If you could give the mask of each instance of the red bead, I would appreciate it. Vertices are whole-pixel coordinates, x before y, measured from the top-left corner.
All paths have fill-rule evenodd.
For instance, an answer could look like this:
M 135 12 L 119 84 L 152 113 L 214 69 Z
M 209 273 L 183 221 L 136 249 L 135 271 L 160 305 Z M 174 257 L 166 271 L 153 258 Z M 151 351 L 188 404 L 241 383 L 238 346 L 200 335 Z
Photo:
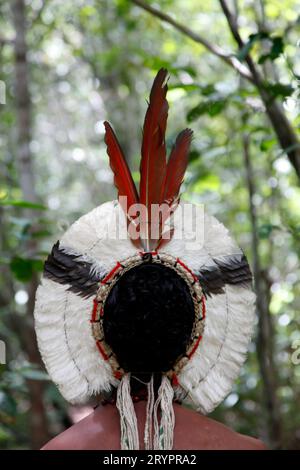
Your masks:
M 172 386 L 176 386 L 175 387 L 179 385 L 179 383 L 177 375 L 174 373 L 172 377 Z
M 122 376 L 122 373 L 120 371 L 116 371 L 114 374 L 115 378 L 118 378 L 116 379 L 121 380 Z

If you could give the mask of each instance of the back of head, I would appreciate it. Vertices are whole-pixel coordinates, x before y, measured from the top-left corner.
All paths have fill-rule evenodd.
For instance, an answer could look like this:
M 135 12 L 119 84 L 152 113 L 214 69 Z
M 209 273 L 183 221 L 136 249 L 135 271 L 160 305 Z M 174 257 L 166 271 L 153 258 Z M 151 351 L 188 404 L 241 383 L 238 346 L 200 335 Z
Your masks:
M 187 346 L 190 340 L 195 314 L 193 301 L 187 284 L 173 269 L 157 264 L 144 263 L 131 269 L 122 275 L 111 291 L 105 303 L 104 326 L 105 340 L 111 347 L 117 357 L 119 364 L 125 371 L 140 374 L 169 371 L 178 358 L 185 354 Z

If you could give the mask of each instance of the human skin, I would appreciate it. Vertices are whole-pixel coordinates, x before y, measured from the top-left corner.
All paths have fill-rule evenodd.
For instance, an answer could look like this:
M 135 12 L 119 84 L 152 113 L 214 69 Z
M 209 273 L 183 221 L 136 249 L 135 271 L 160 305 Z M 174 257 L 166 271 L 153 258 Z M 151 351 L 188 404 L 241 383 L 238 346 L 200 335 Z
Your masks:
M 173 450 L 267 450 L 266 446 L 259 440 L 237 433 L 224 425 L 216 421 L 206 417 L 177 403 L 174 403 L 175 420 L 174 441 Z M 101 405 L 85 418 L 74 425 L 47 443 L 41 450 L 116 450 L 120 449 L 120 423 L 118 410 L 115 405 L 108 404 L 104 406 Z M 146 411 L 146 401 L 141 401 L 134 404 L 138 422 L 140 449 L 144 449 L 143 437 L 144 431 Z

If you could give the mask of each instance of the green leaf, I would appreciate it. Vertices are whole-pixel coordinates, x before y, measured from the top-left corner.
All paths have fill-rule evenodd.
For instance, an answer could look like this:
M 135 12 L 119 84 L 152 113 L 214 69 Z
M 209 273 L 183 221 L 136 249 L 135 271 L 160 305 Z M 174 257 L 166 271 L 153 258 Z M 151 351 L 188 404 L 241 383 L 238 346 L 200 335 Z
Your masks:
M 216 92 L 216 90 L 214 84 L 201 85 L 196 83 L 182 84 L 184 83 L 176 83 L 172 84 L 169 84 L 168 87 L 169 90 L 176 89 L 182 89 L 188 91 L 196 91 L 200 92 L 203 96 L 209 96 Z
M 191 122 L 195 120 L 201 116 L 205 114 L 207 114 L 212 117 L 213 117 L 221 113 L 228 103 L 227 98 L 222 98 L 214 100 L 209 100 L 201 102 L 195 107 L 190 110 L 187 115 L 187 122 Z
M 171 59 L 167 61 L 160 56 L 150 56 L 145 56 L 143 61 L 143 65 L 156 72 L 162 67 L 166 68 L 172 77 L 178 77 L 179 73 L 183 71 L 188 73 L 191 77 L 196 78 L 197 76 L 197 72 L 194 67 L 189 65 L 181 66 L 174 66 Z
M 32 264 L 33 270 L 35 272 L 42 272 L 44 268 L 44 261 L 40 259 L 33 259 L 31 260 L 30 260 Z
M 189 162 L 192 162 L 198 160 L 200 157 L 200 152 L 196 150 L 193 150 L 189 152 Z
M 8 428 L 1 425 L 0 426 L 0 440 L 1 446 L 5 444 L 6 442 L 10 442 L 11 436 L 12 438 L 11 432 Z M 3 448 L 5 448 L 4 446 Z M 4 419 L 3 420 L 4 422 Z
M 34 273 L 39 272 L 43 270 L 43 261 L 36 259 L 27 259 L 19 257 L 14 257 L 10 263 L 10 268 L 16 279 L 22 282 L 29 282 L 32 277 Z
M 193 189 L 196 193 L 202 193 L 205 191 L 218 191 L 220 188 L 220 180 L 218 176 L 214 174 L 208 174 L 204 176 L 199 176 L 199 180 L 194 184 Z
M 215 85 L 213 84 L 208 84 L 201 87 L 201 91 L 202 95 L 207 96 L 211 95 L 216 92 Z
M 276 143 L 277 142 L 276 139 L 272 138 L 267 138 L 263 140 L 262 140 L 260 144 L 260 149 L 261 151 L 266 152 L 270 150 Z
M 198 74 L 197 70 L 193 67 L 189 65 L 187 65 L 180 67 L 179 70 L 182 70 L 187 72 L 191 77 L 195 78 L 199 75 Z
M 14 114 L 10 111 L 4 111 L 6 112 L 2 112 L 1 119 L 1 121 L 9 126 L 12 126 L 14 124 L 15 118 Z
M 260 40 L 269 38 L 269 36 L 267 32 L 258 32 L 260 33 L 252 34 L 250 35 L 248 40 L 245 44 L 238 52 L 236 56 L 240 61 L 244 61 L 247 56 L 250 52 L 256 42 L 260 41 Z
M 82 19 L 89 18 L 97 14 L 97 11 L 95 7 L 91 5 L 86 5 L 80 9 L 80 16 Z
M 27 282 L 28 281 L 32 278 L 33 272 L 32 265 L 30 261 L 31 260 L 27 260 L 20 258 L 16 257 L 14 258 L 13 258 L 10 264 L 10 268 L 12 272 L 19 281 Z
M 265 84 L 265 87 L 270 93 L 274 98 L 279 97 L 279 96 L 285 98 L 283 97 L 291 96 L 294 91 L 294 89 L 292 85 L 288 84 L 283 84 L 278 82 L 278 83 L 271 84 L 269 83 Z
M 53 233 L 50 231 L 45 229 L 43 230 L 36 231 L 31 234 L 31 237 L 35 239 L 40 238 L 48 237 Z
M 174 84 L 169 84 L 168 87 L 169 90 L 178 89 L 182 89 L 188 91 L 200 90 L 199 89 L 199 85 L 191 83 L 190 84 L 176 83 Z
M 269 39 L 272 41 L 272 46 L 270 52 L 262 55 L 259 59 L 258 62 L 259 64 L 263 64 L 265 61 L 269 59 L 269 60 L 273 61 L 279 57 L 284 51 L 284 42 L 282 37 L 281 36 L 277 36 Z
M 277 226 L 270 223 L 264 223 L 266 224 L 262 224 L 258 229 L 258 232 L 259 238 L 264 239 L 268 239 L 273 231 L 279 229 L 280 231 L 280 227 Z
M 11 206 L 25 208 L 39 210 L 47 210 L 47 207 L 43 205 L 38 203 L 34 203 L 29 201 L 19 200 L 10 200 L 0 199 L 0 205 L 3 206 Z

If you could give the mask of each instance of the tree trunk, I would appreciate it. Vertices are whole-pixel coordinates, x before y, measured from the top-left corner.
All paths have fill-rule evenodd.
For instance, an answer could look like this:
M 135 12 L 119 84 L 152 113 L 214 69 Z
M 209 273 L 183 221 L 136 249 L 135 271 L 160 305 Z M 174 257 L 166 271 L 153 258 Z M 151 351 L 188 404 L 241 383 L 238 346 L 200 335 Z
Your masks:
M 30 147 L 31 133 L 31 102 L 28 79 L 28 68 L 27 55 L 26 32 L 25 0 L 14 0 L 12 3 L 12 12 L 15 28 L 15 41 L 14 45 L 15 61 L 15 99 L 17 122 L 17 137 L 16 156 L 19 174 L 20 184 L 24 200 L 35 202 L 37 199 L 35 188 Z M 29 416 L 30 422 L 30 434 L 31 448 L 38 449 L 49 439 L 46 412 L 43 400 L 44 390 L 44 383 L 37 381 L 28 380 L 29 395 L 31 404 Z M 30 363 L 40 365 L 41 362 L 33 326 L 33 311 L 34 307 L 35 293 L 37 286 L 37 278 L 35 275 L 28 284 L 27 289 L 29 299 L 27 305 L 27 314 L 25 327 L 22 340 Z M 31 240 L 27 243 L 26 250 L 28 254 L 34 255 L 37 249 L 36 242 Z M 36 215 L 28 209 L 25 214 L 31 219 Z
M 269 297 L 270 286 L 267 281 L 267 277 L 262 268 L 259 255 L 259 243 L 257 217 L 255 205 L 253 203 L 253 197 L 255 193 L 255 187 L 250 152 L 250 140 L 249 135 L 244 134 L 243 137 L 244 162 L 246 171 L 246 179 L 249 197 L 249 209 L 252 231 L 252 247 L 255 287 L 257 297 L 256 304 L 258 319 L 257 351 L 260 370 L 263 383 L 263 391 L 265 404 L 267 412 L 269 440 L 273 448 L 280 448 L 282 443 L 282 423 L 277 394 L 277 380 L 274 362 L 273 336 L 274 336 L 273 326 L 269 309 L 270 295 Z

